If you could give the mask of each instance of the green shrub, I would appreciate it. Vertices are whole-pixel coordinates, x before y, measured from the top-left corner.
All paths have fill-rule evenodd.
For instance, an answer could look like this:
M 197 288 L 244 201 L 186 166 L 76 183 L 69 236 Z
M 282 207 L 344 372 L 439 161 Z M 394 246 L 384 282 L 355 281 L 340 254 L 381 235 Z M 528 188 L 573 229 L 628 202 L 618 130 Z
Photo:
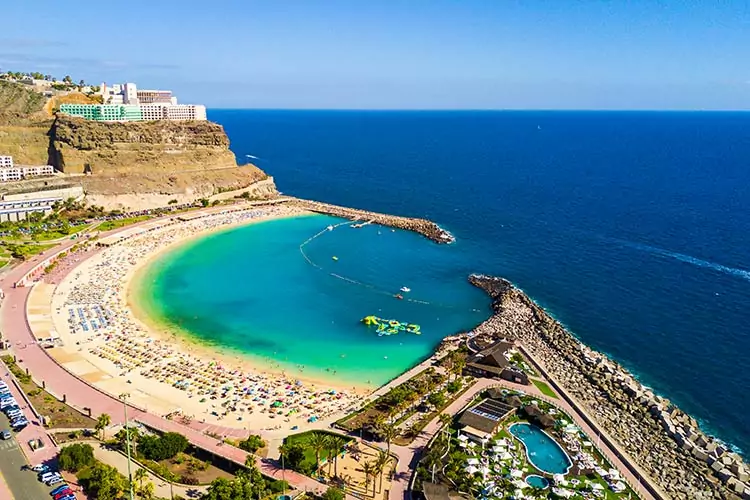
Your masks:
M 88 444 L 83 444 L 77 443 L 65 447 L 60 451 L 58 461 L 60 469 L 75 472 L 86 467 L 92 466 L 95 461 L 92 447 Z
M 141 454 L 148 459 L 156 461 L 174 458 L 179 453 L 184 452 L 187 448 L 189 444 L 187 439 L 180 434 L 172 432 L 168 432 L 159 437 L 147 435 L 140 438 L 138 444 L 138 448 Z
M 322 498 L 325 500 L 343 500 L 345 496 L 344 492 L 340 489 L 335 487 L 330 487 L 323 493 Z
M 268 487 L 272 493 L 279 493 L 290 490 L 288 482 L 281 480 L 277 480 L 269 483 Z
M 255 453 L 259 449 L 265 447 L 266 443 L 264 441 L 259 435 L 254 435 L 252 434 L 247 437 L 249 438 L 239 442 L 238 447 L 242 449 L 251 453 Z
M 191 485 L 198 485 L 199 483 L 198 479 L 194 476 L 185 474 L 187 475 L 182 475 L 179 480 L 180 484 Z

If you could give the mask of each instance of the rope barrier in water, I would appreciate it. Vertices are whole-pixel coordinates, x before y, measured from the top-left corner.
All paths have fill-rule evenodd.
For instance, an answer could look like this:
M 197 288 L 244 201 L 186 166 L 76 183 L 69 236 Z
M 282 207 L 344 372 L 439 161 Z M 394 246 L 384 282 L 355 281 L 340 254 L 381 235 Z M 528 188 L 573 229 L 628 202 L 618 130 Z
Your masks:
M 349 283 L 367 288 L 376 293 L 393 297 L 394 292 L 380 288 L 375 285 L 356 280 L 333 272 L 328 271 L 321 266 L 315 263 L 304 251 L 304 247 L 322 235 L 340 226 L 354 224 L 356 221 L 346 221 L 325 228 L 301 243 L 299 247 L 300 252 L 304 259 L 312 266 L 322 271 L 335 278 Z M 456 308 L 457 306 L 426 301 L 405 297 L 403 297 L 403 300 L 413 303 L 424 305 L 428 305 L 445 308 Z

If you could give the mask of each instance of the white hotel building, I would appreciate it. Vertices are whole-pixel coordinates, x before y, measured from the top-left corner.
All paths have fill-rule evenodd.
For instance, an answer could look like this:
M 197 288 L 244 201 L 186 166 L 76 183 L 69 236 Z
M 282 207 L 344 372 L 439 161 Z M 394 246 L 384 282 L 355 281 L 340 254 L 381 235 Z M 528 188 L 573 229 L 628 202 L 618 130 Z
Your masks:
M 31 177 L 48 176 L 53 175 L 55 171 L 53 167 L 49 165 L 39 166 L 14 166 L 13 160 L 11 156 L 0 156 L 0 182 L 16 181 Z

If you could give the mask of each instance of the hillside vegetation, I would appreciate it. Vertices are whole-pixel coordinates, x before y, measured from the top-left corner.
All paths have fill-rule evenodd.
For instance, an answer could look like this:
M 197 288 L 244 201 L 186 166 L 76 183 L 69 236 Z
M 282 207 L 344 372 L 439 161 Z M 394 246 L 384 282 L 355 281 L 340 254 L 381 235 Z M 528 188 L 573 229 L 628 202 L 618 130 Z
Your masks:
M 24 124 L 33 119 L 44 119 L 43 109 L 46 99 L 43 95 L 28 88 L 22 85 L 17 84 L 0 80 L 0 125 Z

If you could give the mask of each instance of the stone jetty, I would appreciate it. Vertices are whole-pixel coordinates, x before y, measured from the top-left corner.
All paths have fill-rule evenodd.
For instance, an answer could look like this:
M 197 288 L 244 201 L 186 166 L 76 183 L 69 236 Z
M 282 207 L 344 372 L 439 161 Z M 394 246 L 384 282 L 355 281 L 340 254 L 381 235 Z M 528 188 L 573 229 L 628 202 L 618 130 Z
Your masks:
M 385 226 L 416 232 L 437 243 L 445 244 L 455 242 L 455 237 L 435 223 L 425 219 L 396 216 L 334 205 L 310 200 L 291 198 L 288 203 L 313 212 L 345 218 L 366 223 L 373 223 Z
M 536 360 L 551 376 L 635 462 L 663 492 L 673 499 L 750 499 L 750 470 L 739 455 L 731 451 L 726 445 L 701 431 L 695 420 L 665 399 L 642 385 L 623 367 L 583 344 L 523 292 L 504 279 L 481 275 L 471 275 L 469 281 L 489 294 L 493 301 L 493 315 L 474 330 L 471 335 L 514 340 Z

